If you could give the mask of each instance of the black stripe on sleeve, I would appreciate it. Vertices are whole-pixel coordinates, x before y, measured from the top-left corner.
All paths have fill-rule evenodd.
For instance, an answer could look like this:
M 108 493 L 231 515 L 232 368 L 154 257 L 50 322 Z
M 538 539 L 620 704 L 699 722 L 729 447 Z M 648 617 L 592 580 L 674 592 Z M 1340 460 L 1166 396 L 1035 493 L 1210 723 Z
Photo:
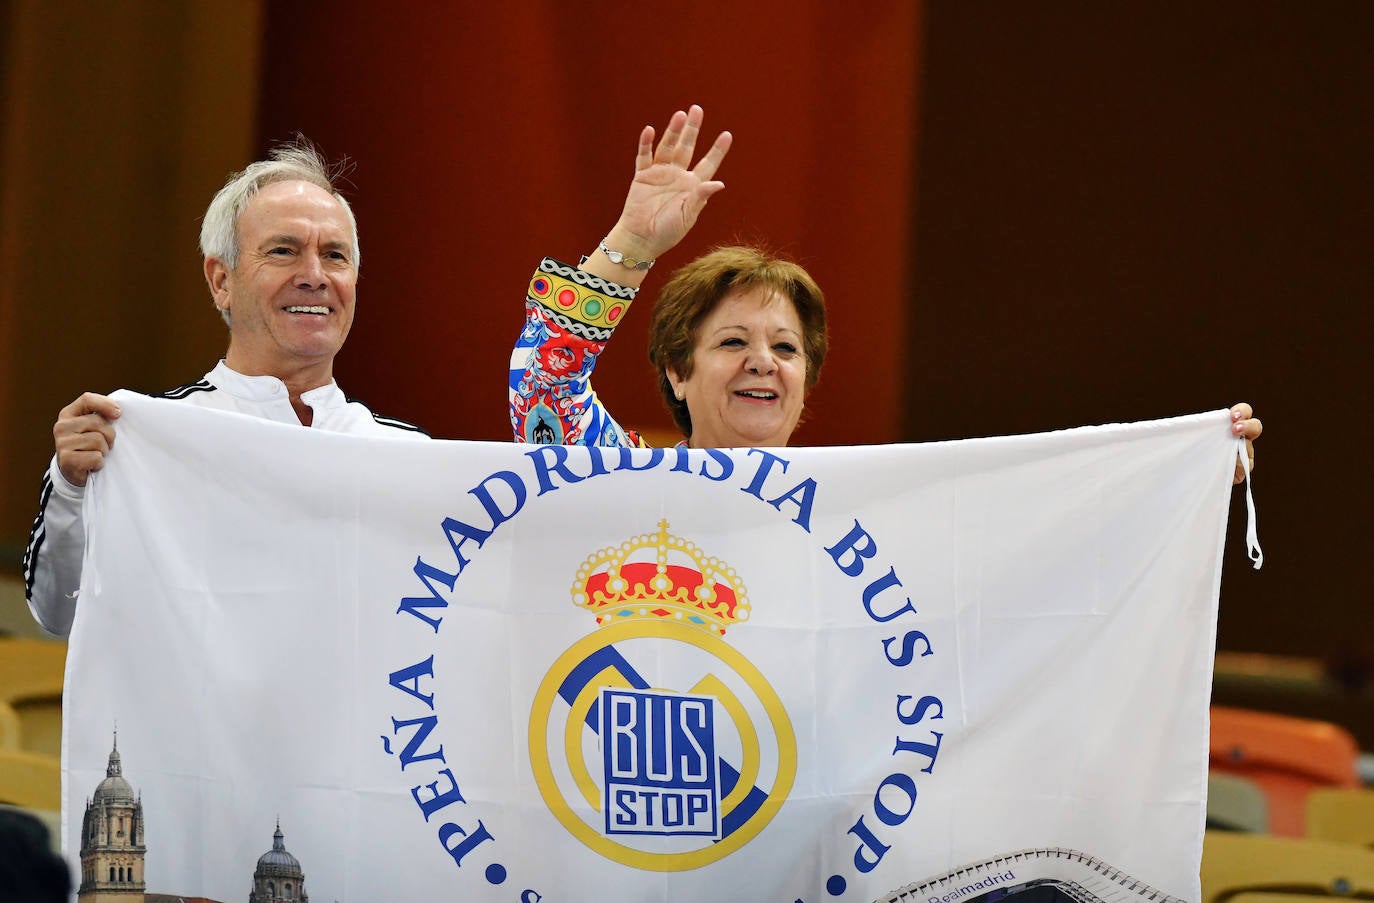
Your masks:
M 31 600 L 37 561 L 45 536 L 44 521 L 44 514 L 53 490 L 50 472 L 45 471 L 40 490 L 39 511 L 35 518 L 23 557 L 21 566 L 25 587 L 26 600 Z

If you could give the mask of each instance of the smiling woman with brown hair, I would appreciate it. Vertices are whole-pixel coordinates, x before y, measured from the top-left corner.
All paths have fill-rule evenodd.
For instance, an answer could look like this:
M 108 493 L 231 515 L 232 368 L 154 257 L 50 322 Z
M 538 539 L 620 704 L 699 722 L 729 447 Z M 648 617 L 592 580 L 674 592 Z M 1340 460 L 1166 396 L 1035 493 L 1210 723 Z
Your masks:
M 649 357 L 658 372 L 660 391 L 675 421 L 692 447 L 785 446 L 800 417 L 804 398 L 817 381 L 828 347 L 823 294 L 809 274 L 796 264 L 770 256 L 754 247 L 719 247 L 679 269 L 659 293 L 655 303 L 649 337 Z

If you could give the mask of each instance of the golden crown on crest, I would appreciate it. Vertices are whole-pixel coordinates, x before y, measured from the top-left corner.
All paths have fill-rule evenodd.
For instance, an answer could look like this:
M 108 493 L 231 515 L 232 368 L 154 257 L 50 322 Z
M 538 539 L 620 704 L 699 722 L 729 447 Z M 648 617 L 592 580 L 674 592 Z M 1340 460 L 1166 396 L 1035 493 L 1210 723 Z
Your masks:
M 578 570 L 572 589 L 573 603 L 595 613 L 599 627 L 633 619 L 683 622 L 722 636 L 727 626 L 750 616 L 746 590 L 734 569 L 715 557 L 706 557 L 694 543 L 669 533 L 667 520 L 661 520 L 656 533 L 633 537 L 617 546 L 605 548 L 590 555 Z

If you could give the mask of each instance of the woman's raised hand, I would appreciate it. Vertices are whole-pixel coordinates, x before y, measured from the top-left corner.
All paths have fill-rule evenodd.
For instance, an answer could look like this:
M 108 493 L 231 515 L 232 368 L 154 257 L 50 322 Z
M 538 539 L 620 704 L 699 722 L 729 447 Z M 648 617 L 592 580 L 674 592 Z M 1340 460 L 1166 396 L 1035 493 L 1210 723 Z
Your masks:
M 641 131 L 635 162 L 635 171 L 619 222 L 606 238 L 607 246 L 629 257 L 646 260 L 655 258 L 674 247 L 693 226 L 710 197 L 725 187 L 724 183 L 714 178 L 733 141 L 730 132 L 721 132 L 707 152 L 692 166 L 693 158 L 704 115 L 701 106 L 692 105 L 689 110 L 674 113 L 656 146 L 654 128 L 647 126 Z

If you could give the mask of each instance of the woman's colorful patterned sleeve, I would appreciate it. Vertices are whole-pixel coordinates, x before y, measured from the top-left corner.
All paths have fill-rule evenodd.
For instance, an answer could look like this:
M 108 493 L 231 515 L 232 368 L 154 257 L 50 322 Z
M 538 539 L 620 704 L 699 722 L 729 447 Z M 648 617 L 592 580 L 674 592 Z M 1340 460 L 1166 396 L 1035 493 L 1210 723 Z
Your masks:
M 633 301 L 638 290 L 621 286 L 546 257 L 530 281 L 526 299 L 526 321 L 512 353 L 509 380 L 509 406 L 514 440 L 534 444 L 593 445 L 611 447 L 640 445 L 637 435 L 623 430 L 602 406 L 590 384 L 596 360 Z

